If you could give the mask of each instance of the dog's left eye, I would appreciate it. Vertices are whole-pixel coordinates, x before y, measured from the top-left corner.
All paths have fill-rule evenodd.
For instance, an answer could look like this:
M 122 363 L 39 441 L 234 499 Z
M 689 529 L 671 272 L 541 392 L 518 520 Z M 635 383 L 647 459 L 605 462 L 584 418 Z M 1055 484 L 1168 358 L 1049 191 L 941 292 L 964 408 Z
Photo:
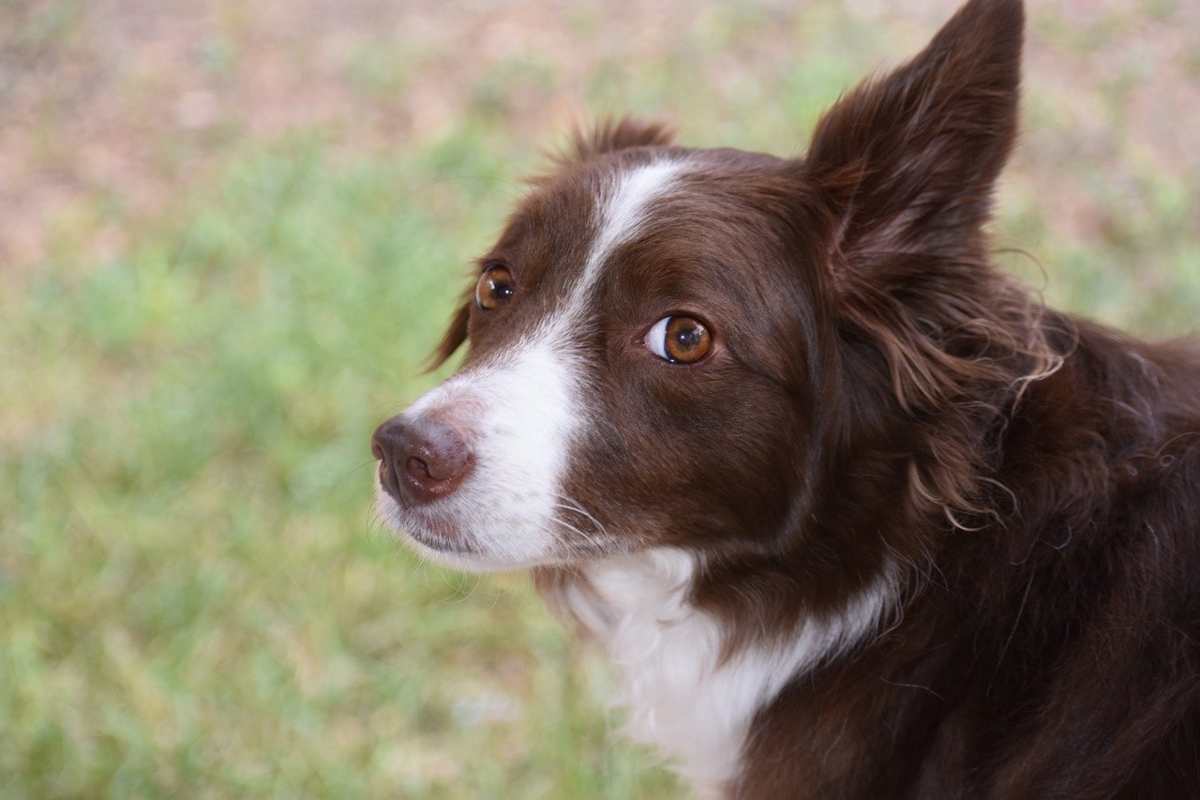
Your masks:
M 658 357 L 672 364 L 692 364 L 700 361 L 710 352 L 712 344 L 711 334 L 705 325 L 697 319 L 685 316 L 671 316 L 660 319 L 648 332 L 644 340 L 646 347 Z
M 515 284 L 512 274 L 505 266 L 492 266 L 482 274 L 476 286 L 475 298 L 478 306 L 485 310 L 491 310 L 510 300 L 515 292 Z

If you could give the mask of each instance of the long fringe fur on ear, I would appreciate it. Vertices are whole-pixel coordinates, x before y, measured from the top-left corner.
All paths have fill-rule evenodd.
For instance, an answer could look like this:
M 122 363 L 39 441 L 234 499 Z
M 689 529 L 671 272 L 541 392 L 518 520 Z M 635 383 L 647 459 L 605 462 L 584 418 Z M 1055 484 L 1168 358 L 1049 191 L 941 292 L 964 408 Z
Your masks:
M 865 277 L 849 269 L 841 293 L 843 325 L 850 340 L 864 343 L 881 355 L 890 375 L 890 390 L 899 409 L 912 421 L 914 445 L 909 477 L 910 501 L 914 508 L 942 512 L 954 527 L 968 529 L 974 526 L 967 520 L 995 513 L 986 498 L 993 493 L 994 435 L 1016 411 L 1030 383 L 1052 376 L 1063 364 L 1075 334 L 1063 317 L 1052 323 L 1037 298 L 985 261 L 974 263 L 948 262 L 931 256 L 891 255 L 887 269 Z

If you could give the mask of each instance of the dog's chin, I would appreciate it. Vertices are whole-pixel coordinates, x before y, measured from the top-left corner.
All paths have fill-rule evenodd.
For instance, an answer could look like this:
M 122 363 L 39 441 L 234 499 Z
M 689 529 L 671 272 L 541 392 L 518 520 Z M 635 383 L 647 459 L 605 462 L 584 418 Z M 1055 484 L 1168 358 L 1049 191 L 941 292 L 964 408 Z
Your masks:
M 523 570 L 559 562 L 553 558 L 518 559 L 490 552 L 486 548 L 479 546 L 469 532 L 457 530 L 449 523 L 426 518 L 428 514 L 417 514 L 406 510 L 380 489 L 377 493 L 376 506 L 380 517 L 386 525 L 398 533 L 407 545 L 425 560 L 449 568 L 465 572 L 488 573 Z
M 423 559 L 441 566 L 463 572 L 482 573 L 490 573 L 519 570 L 533 566 L 532 564 L 512 563 L 491 557 L 484 553 L 446 548 L 438 544 L 430 544 L 424 535 L 418 533 L 411 527 L 399 529 L 409 547 L 418 553 Z

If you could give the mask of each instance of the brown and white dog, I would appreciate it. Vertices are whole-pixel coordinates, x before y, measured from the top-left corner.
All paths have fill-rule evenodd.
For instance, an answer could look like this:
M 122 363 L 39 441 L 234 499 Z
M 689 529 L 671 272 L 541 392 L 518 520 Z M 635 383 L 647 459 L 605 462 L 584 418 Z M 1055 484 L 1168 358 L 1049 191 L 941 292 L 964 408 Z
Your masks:
M 1200 797 L 1200 350 L 1193 341 L 1151 345 L 1045 307 L 990 263 L 986 234 L 992 190 L 1016 137 L 1023 8 L 1019 0 L 972 0 L 906 65 L 845 95 L 821 121 L 805 158 L 676 147 L 662 128 L 626 120 L 582 138 L 526 196 L 479 267 L 436 357 L 440 363 L 469 341 L 461 371 L 375 432 L 380 512 L 432 560 L 469 571 L 531 568 L 545 597 L 607 650 L 622 679 L 630 734 L 666 754 L 699 795 L 747 798 L 1019 798 Z

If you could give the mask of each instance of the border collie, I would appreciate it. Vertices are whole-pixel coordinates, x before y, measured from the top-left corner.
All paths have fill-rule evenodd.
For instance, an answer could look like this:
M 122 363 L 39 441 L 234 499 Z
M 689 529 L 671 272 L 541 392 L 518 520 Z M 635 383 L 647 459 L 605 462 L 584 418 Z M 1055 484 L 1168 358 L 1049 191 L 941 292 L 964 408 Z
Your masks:
M 581 136 L 531 188 L 479 265 L 434 358 L 439 364 L 469 342 L 461 370 L 374 433 L 381 515 L 432 561 L 466 570 L 530 569 L 549 603 L 604 649 L 619 673 L 630 736 L 657 747 L 702 798 L 1200 798 L 1200 347 L 1189 341 L 1149 344 L 1045 306 L 989 261 L 988 223 L 993 187 L 1016 138 L 1023 9 L 1020 0 L 970 0 L 912 61 L 847 93 L 824 115 L 803 158 L 676 146 L 665 128 L 626 119 Z

